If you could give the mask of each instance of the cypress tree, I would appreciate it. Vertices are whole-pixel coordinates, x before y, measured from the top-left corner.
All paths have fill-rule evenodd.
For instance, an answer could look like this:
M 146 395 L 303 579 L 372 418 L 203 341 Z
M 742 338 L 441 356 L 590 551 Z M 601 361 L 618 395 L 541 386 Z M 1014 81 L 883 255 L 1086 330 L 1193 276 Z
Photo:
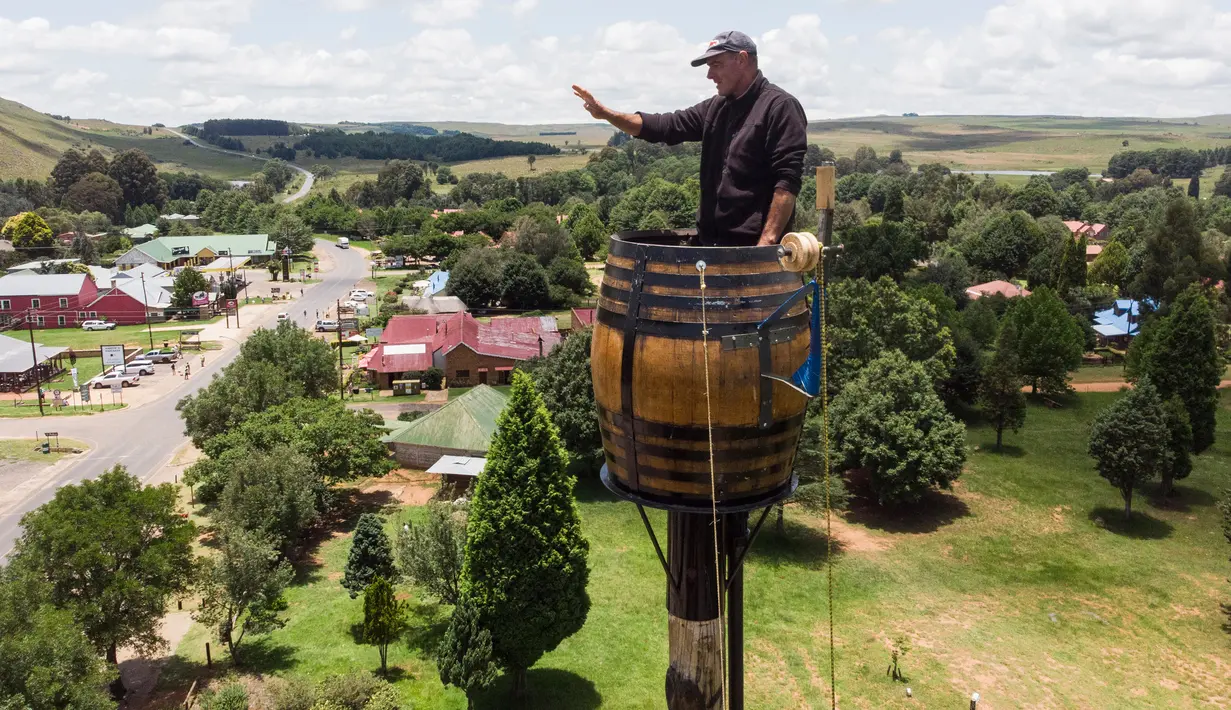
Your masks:
M 999 335 L 995 353 L 983 372 L 979 395 L 979 403 L 984 415 L 996 429 L 996 451 L 1001 450 L 1003 430 L 1008 428 L 1015 432 L 1024 424 L 1026 415 L 1026 400 L 1022 390 L 1022 379 L 1017 351 L 1017 334 L 1015 325 L 1011 321 L 1005 323 Z
M 1182 400 L 1176 395 L 1162 403 L 1167 426 L 1169 446 L 1172 456 L 1170 464 L 1161 471 L 1162 484 L 1161 493 L 1164 499 L 1172 494 L 1175 481 L 1188 477 L 1192 470 L 1190 451 L 1192 446 L 1192 429 L 1189 417 Z
M 390 643 L 397 640 L 406 627 L 406 604 L 397 600 L 392 584 L 384 576 L 377 576 L 364 592 L 364 618 L 362 630 L 362 638 L 364 643 L 377 646 L 380 655 L 382 675 L 387 675 L 387 650 Z
M 1190 180 L 1187 193 L 1190 198 L 1200 198 L 1200 175 L 1194 175 Z
M 353 599 L 378 577 L 389 579 L 397 578 L 391 542 L 384 531 L 382 519 L 376 514 L 366 513 L 360 517 L 341 583 L 349 592 Z
M 573 494 L 574 479 L 566 473 L 568 459 L 550 416 L 534 388 L 530 376 L 519 371 L 514 374 L 510 399 L 498 420 L 484 472 L 480 476 L 471 502 L 461 596 L 475 606 L 482 627 L 491 631 L 494 657 L 501 666 L 515 674 L 514 691 L 521 694 L 525 687 L 525 671 L 541 657 L 583 626 L 591 603 L 586 590 L 588 542 L 582 536 L 579 516 Z
M 466 693 L 468 710 L 474 710 L 473 694 L 489 686 L 495 679 L 498 669 L 493 660 L 491 632 L 480 626 L 478 613 L 473 604 L 463 599 L 454 610 L 445 635 L 437 654 L 437 660 L 441 682 L 447 685 L 454 685 Z
M 1217 389 L 1224 369 L 1218 349 L 1213 311 L 1200 285 L 1192 284 L 1178 296 L 1167 315 L 1159 319 L 1133 344 L 1134 366 L 1131 372 L 1138 377 L 1149 376 L 1165 400 L 1177 395 L 1183 402 L 1191 423 L 1193 453 L 1200 453 L 1213 444 L 1215 437 L 1215 419 L 1218 403 Z

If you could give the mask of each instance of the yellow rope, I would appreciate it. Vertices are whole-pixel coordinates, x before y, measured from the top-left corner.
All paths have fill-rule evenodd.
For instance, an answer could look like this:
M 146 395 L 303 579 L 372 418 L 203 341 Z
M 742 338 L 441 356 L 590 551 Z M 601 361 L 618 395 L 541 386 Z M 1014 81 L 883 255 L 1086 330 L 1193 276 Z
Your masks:
M 829 433 L 827 378 L 827 324 L 823 244 L 822 246 L 816 276 L 820 292 L 819 304 L 814 304 L 814 308 L 820 308 L 821 338 L 822 355 L 821 362 L 821 385 L 819 394 L 822 398 L 822 423 L 826 532 L 827 551 L 826 559 L 828 607 L 829 647 L 831 684 L 831 709 L 837 710 L 836 697 L 836 675 L 833 600 L 832 522 L 830 442 Z
M 729 710 L 729 701 L 727 689 L 727 657 L 725 639 L 725 606 L 723 602 L 723 587 L 719 563 L 720 557 L 720 549 L 717 511 L 716 506 L 716 480 L 714 454 L 708 350 L 708 335 L 707 314 L 705 300 L 705 288 L 704 267 L 699 265 L 700 277 L 701 304 L 706 407 L 707 417 L 707 431 L 709 450 L 709 467 L 710 475 L 715 571 L 717 600 L 719 609 L 719 637 L 721 672 L 722 702 L 724 710 Z

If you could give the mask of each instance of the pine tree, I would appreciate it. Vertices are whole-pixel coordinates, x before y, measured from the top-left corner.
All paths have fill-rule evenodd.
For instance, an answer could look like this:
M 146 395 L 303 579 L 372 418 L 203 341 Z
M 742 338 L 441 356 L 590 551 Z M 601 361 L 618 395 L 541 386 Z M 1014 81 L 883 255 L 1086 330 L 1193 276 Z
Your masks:
M 496 679 L 498 668 L 493 659 L 492 638 L 489 630 L 480 626 L 478 611 L 469 601 L 463 599 L 454 610 L 444 638 L 438 650 L 437 660 L 441 682 L 447 685 L 454 685 L 466 694 L 469 710 L 474 708 L 474 693 L 487 687 Z
M 1134 490 L 1168 468 L 1172 462 L 1166 416 L 1157 390 L 1148 378 L 1137 383 L 1135 387 L 1096 417 L 1091 429 L 1088 452 L 1095 459 L 1098 473 L 1119 490 L 1125 502 L 1125 519 L 1130 518 Z
M 1001 449 L 1003 432 L 1007 427 L 1016 433 L 1024 423 L 1026 415 L 1026 400 L 1021 390 L 1022 382 L 1018 353 L 1016 326 L 1011 322 L 1006 322 L 999 335 L 995 353 L 983 372 L 979 396 L 979 403 L 984 415 L 996 428 L 996 451 Z
M 498 663 L 516 675 L 514 689 L 519 694 L 525 689 L 525 671 L 543 655 L 582 627 L 591 604 L 586 589 L 588 543 L 581 533 L 579 516 L 573 495 L 574 479 L 566 473 L 567 457 L 550 416 L 528 375 L 519 371 L 515 372 L 508 404 L 502 413 L 471 503 L 465 559 L 462 576 L 462 597 L 474 603 L 482 626 L 491 631 L 494 656 Z
M 364 618 L 362 632 L 363 643 L 377 646 L 380 655 L 382 675 L 387 675 L 387 652 L 389 644 L 399 638 L 406 627 L 406 604 L 397 600 L 392 584 L 383 576 L 377 576 L 364 591 Z
M 354 598 L 378 577 L 393 579 L 397 576 L 391 542 L 384 531 L 382 519 L 376 514 L 366 513 L 360 517 L 355 533 L 341 585 L 349 590 L 351 598 Z
M 1173 396 L 1164 402 L 1163 409 L 1167 425 L 1169 446 L 1172 456 L 1170 465 L 1161 471 L 1162 487 L 1160 492 L 1164 499 L 1172 494 L 1175 481 L 1187 478 L 1192 470 L 1192 462 L 1190 454 L 1193 439 L 1191 423 L 1183 402 L 1178 396 Z
M 1187 195 L 1191 198 L 1200 198 L 1200 175 L 1194 175 L 1190 180 L 1188 187 Z
M 1178 296 L 1167 315 L 1159 319 L 1140 335 L 1130 351 L 1132 365 L 1130 376 L 1151 378 L 1163 398 L 1178 396 L 1184 403 L 1192 427 L 1192 452 L 1200 453 L 1210 447 L 1215 439 L 1215 417 L 1218 405 L 1217 389 L 1224 369 L 1218 348 L 1214 313 L 1204 292 L 1198 284 L 1193 284 Z
M 1079 289 L 1085 287 L 1087 280 L 1087 266 L 1085 258 L 1088 242 L 1087 238 L 1084 234 L 1078 239 L 1066 239 L 1065 248 L 1058 274 L 1057 293 L 1063 298 L 1069 294 L 1070 289 Z

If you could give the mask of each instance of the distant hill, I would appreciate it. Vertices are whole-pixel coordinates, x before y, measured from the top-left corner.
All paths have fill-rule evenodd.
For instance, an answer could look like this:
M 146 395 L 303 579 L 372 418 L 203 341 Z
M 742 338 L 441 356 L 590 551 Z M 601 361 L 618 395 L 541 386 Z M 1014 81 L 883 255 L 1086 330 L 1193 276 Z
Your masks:
M 49 174 L 60 154 L 66 149 L 75 145 L 86 145 L 87 135 L 72 127 L 71 123 L 56 120 L 16 102 L 0 99 L 0 178 L 8 179 L 18 177 L 41 177 Z

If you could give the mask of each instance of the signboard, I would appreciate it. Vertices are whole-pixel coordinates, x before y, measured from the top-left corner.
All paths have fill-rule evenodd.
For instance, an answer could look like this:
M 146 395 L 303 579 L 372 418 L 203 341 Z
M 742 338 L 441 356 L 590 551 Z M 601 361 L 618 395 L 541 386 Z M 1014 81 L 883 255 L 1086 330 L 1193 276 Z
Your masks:
M 383 328 L 369 328 L 365 330 L 365 334 L 368 339 L 374 342 L 378 342 L 380 338 L 383 333 Z
M 74 389 L 79 388 L 78 375 L 78 370 L 75 366 L 71 368 L 71 373 L 73 384 Z
M 281 288 L 279 287 L 272 287 L 271 286 L 270 291 L 272 295 L 276 295 L 281 293 Z
M 340 328 L 345 331 L 358 331 L 358 320 L 354 318 L 344 318 L 339 321 Z
M 125 360 L 124 349 L 124 345 L 104 345 L 100 348 L 104 367 L 109 366 L 123 366 Z
M 228 299 L 226 302 L 226 308 L 232 310 L 237 308 L 237 299 Z
M 200 291 L 192 294 L 192 306 L 196 307 L 208 305 L 209 301 L 208 294 L 204 291 Z
M 113 382 L 110 384 L 110 388 L 113 395 L 122 391 L 122 382 Z
M 58 432 L 50 431 L 46 431 L 48 432 L 44 432 L 44 436 L 47 437 L 53 438 L 58 437 Z
M 90 387 L 87 383 L 80 386 L 80 393 L 81 401 L 88 403 L 90 400 Z

